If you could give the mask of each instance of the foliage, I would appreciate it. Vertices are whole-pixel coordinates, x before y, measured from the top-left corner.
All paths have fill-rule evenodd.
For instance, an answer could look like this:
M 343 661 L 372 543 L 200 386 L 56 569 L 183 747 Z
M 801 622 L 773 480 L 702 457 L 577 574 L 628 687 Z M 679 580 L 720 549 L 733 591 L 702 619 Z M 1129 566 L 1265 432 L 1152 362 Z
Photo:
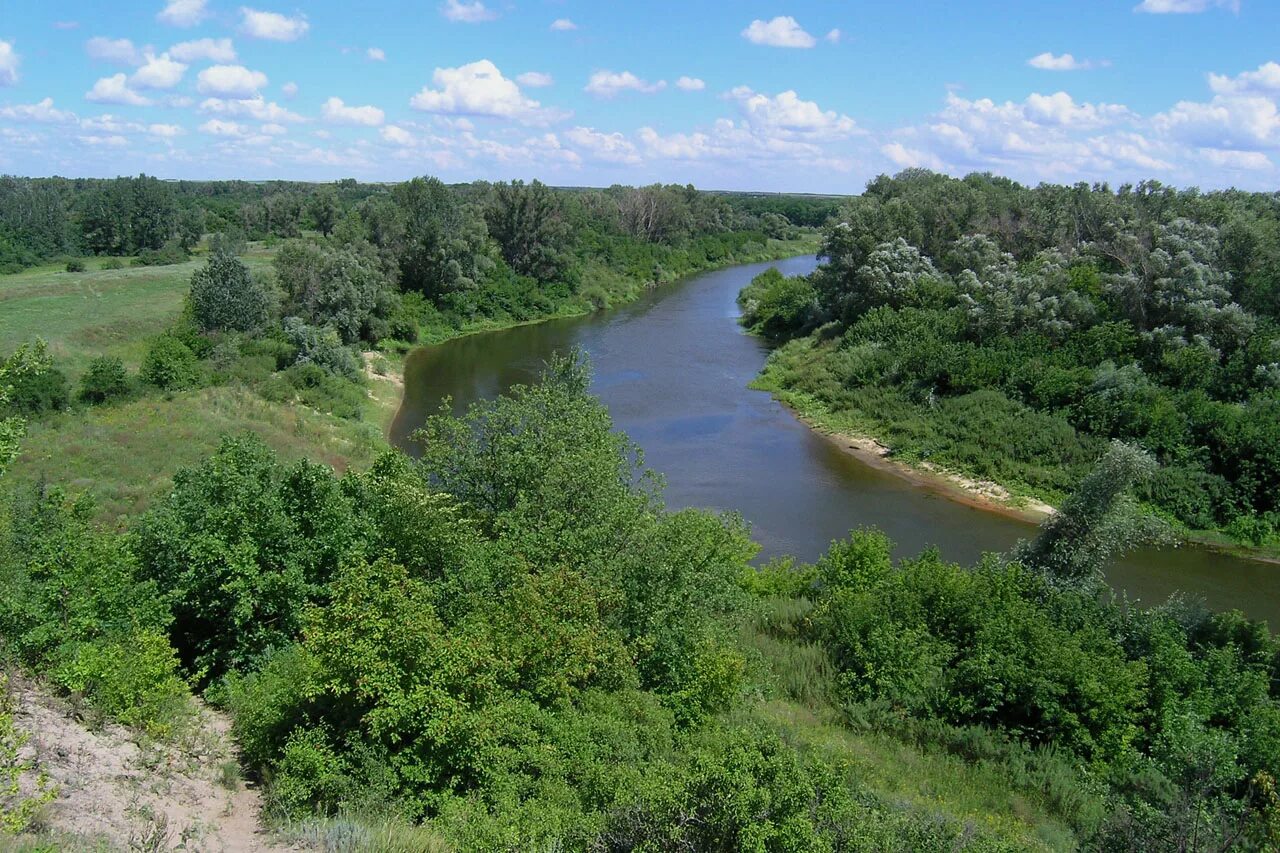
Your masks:
M 384 271 L 376 254 L 368 243 L 336 247 L 311 242 L 289 241 L 280 249 L 274 261 L 277 279 L 285 292 L 287 312 L 312 324 L 333 326 L 339 333 L 343 342 L 349 344 L 362 339 L 374 341 L 384 333 L 383 319 L 394 305 L 394 285 Z
M 792 335 L 814 323 L 818 315 L 817 296 L 811 283 L 804 277 L 785 277 L 774 267 L 757 276 L 738 296 L 738 303 L 743 313 L 742 321 L 750 331 L 771 338 L 781 338 Z
M 267 322 L 272 310 L 272 296 L 265 283 L 253 276 L 243 261 L 231 254 L 216 252 L 210 256 L 205 265 L 192 274 L 189 299 L 195 324 L 204 332 L 228 331 L 250 332 L 263 327 Z
M 131 390 L 131 383 L 125 366 L 119 358 L 108 356 L 102 356 L 91 361 L 88 369 L 82 378 L 78 397 L 83 401 L 96 404 L 127 397 Z
M 66 376 L 54 366 L 52 357 L 48 354 L 47 345 L 41 340 L 37 340 L 33 345 L 25 346 L 5 360 L 0 368 L 0 376 L 11 375 L 6 401 L 0 402 L 0 411 L 14 416 L 33 417 L 66 408 L 69 401 Z
M 44 343 L 38 340 L 34 345 L 23 345 L 0 364 L 0 407 L 7 408 L 17 384 L 26 380 L 29 375 L 38 373 L 48 361 Z M 0 419 L 0 476 L 17 455 L 19 443 L 26 430 L 26 419 L 19 415 L 8 415 Z
M 297 353 L 296 363 L 315 365 L 335 375 L 355 379 L 360 373 L 359 360 L 355 353 L 343 344 L 340 334 L 331 326 L 309 326 L 299 317 L 286 317 L 283 324 L 284 337 Z
M 201 371 L 197 356 L 187 344 L 173 333 L 165 333 L 155 338 L 146 353 L 139 371 L 139 378 L 146 383 L 166 391 L 176 391 L 196 387 L 201 382 Z
M 1082 462 L 1116 439 L 1146 451 L 1163 467 L 1142 494 L 1185 527 L 1236 530 L 1239 538 L 1257 540 L 1280 492 L 1273 421 L 1255 416 L 1276 405 L 1272 364 L 1280 364 L 1277 303 L 1264 297 L 1280 269 L 1264 238 L 1280 219 L 1274 204 L 1261 194 L 1178 192 L 1153 182 L 1111 190 L 1107 185 L 1028 188 L 984 174 L 957 180 L 916 169 L 869 182 L 866 194 L 847 202 L 823 235 L 826 263 L 809 277 L 819 309 L 798 323 L 769 306 L 758 316 L 761 290 L 754 286 L 743 292 L 744 318 L 750 328 L 777 339 L 794 339 L 772 355 L 763 382 L 809 415 L 869 432 L 906 458 L 925 459 L 1053 499 L 1074 489 L 1088 469 Z M 999 447 L 987 438 L 1026 424 L 1040 427 L 1042 440 Z M 999 419 L 960 419 L 978 401 L 1007 410 Z M 797 281 L 778 295 L 806 294 Z

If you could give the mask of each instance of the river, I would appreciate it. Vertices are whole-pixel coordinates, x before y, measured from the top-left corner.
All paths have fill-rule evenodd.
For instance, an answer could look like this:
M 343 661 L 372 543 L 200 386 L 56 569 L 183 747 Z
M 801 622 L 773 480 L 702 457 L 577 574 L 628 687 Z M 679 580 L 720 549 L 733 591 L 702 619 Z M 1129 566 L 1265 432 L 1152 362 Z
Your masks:
M 765 557 L 788 554 L 810 561 L 854 527 L 875 526 L 889 534 L 903 557 L 936 545 L 947 559 L 969 564 L 986 551 L 1002 551 L 1036 531 L 1033 524 L 959 503 L 897 474 L 862 462 L 812 431 L 768 394 L 747 387 L 768 357 L 766 344 L 743 333 L 737 322 L 736 295 L 755 275 L 773 265 L 788 275 L 808 273 L 816 264 L 812 257 L 732 267 L 659 288 L 621 309 L 465 337 L 410 353 L 405 366 L 405 398 L 391 428 L 391 438 L 399 447 L 447 395 L 458 411 L 475 399 L 493 397 L 515 383 L 534 381 L 548 355 L 578 346 L 589 352 L 595 372 L 593 390 L 608 406 L 616 425 L 643 448 L 647 465 L 666 475 L 666 502 L 673 508 L 696 506 L 738 512 L 749 521 Z M 1184 547 L 1130 554 L 1108 567 L 1108 581 L 1144 604 L 1156 604 L 1178 590 L 1202 598 L 1214 609 L 1237 608 L 1280 627 L 1280 566 L 1242 559 L 1204 548 Z

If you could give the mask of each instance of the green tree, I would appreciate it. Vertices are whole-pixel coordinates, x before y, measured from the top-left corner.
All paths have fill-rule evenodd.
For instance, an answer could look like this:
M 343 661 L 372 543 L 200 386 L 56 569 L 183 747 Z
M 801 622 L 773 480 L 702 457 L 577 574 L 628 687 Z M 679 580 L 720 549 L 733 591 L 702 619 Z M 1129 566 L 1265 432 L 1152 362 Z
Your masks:
M 517 273 L 535 278 L 541 282 L 549 282 L 562 278 L 569 261 L 563 252 L 568 237 L 558 197 L 545 185 L 535 180 L 527 185 L 520 181 L 494 184 L 484 210 L 489 233 L 498 244 L 504 259 Z
M 254 277 L 245 263 L 233 255 L 219 252 L 210 256 L 205 265 L 192 274 L 189 298 L 193 317 L 200 330 L 206 332 L 229 331 L 253 331 L 261 328 L 268 322 L 273 308 L 270 290 L 262 280 Z
M 325 186 L 312 193 L 307 202 L 307 212 L 315 228 L 326 237 L 331 235 L 339 219 L 341 211 L 340 205 L 336 191 L 331 186 Z

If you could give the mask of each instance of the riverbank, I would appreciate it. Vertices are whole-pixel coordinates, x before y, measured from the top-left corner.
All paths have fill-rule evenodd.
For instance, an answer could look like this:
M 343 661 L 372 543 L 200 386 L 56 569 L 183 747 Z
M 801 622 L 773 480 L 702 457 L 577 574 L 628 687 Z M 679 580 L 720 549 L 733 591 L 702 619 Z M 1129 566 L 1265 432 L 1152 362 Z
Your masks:
M 832 423 L 827 412 L 823 411 L 806 394 L 786 390 L 768 378 L 767 368 L 751 384 L 752 388 L 768 392 L 800 421 L 834 446 L 872 468 L 889 472 L 918 488 L 944 499 L 1016 520 L 1038 524 L 1056 512 L 1056 508 L 1046 500 L 1025 492 L 1019 493 L 1002 484 L 922 460 L 912 460 L 894 455 L 893 448 L 870 434 Z M 1177 537 L 1182 543 L 1244 560 L 1280 566 L 1280 550 L 1270 546 L 1251 547 L 1229 540 L 1219 531 L 1177 530 Z

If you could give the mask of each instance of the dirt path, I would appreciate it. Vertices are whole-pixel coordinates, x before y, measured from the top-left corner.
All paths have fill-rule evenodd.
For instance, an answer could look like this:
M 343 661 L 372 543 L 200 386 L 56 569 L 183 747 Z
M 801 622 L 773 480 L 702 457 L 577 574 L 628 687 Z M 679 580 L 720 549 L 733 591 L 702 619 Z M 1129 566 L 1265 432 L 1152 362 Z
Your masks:
M 77 717 L 72 706 L 29 681 L 15 679 L 11 685 L 17 705 L 16 724 L 32 736 L 26 747 L 60 790 L 57 799 L 43 811 L 41 823 L 49 830 L 83 839 L 87 848 L 102 843 L 123 849 L 202 851 L 208 853 L 296 850 L 274 844 L 261 827 L 261 796 L 238 777 L 227 718 L 206 707 L 199 707 L 196 723 L 174 743 L 157 744 L 113 723 L 91 728 Z

